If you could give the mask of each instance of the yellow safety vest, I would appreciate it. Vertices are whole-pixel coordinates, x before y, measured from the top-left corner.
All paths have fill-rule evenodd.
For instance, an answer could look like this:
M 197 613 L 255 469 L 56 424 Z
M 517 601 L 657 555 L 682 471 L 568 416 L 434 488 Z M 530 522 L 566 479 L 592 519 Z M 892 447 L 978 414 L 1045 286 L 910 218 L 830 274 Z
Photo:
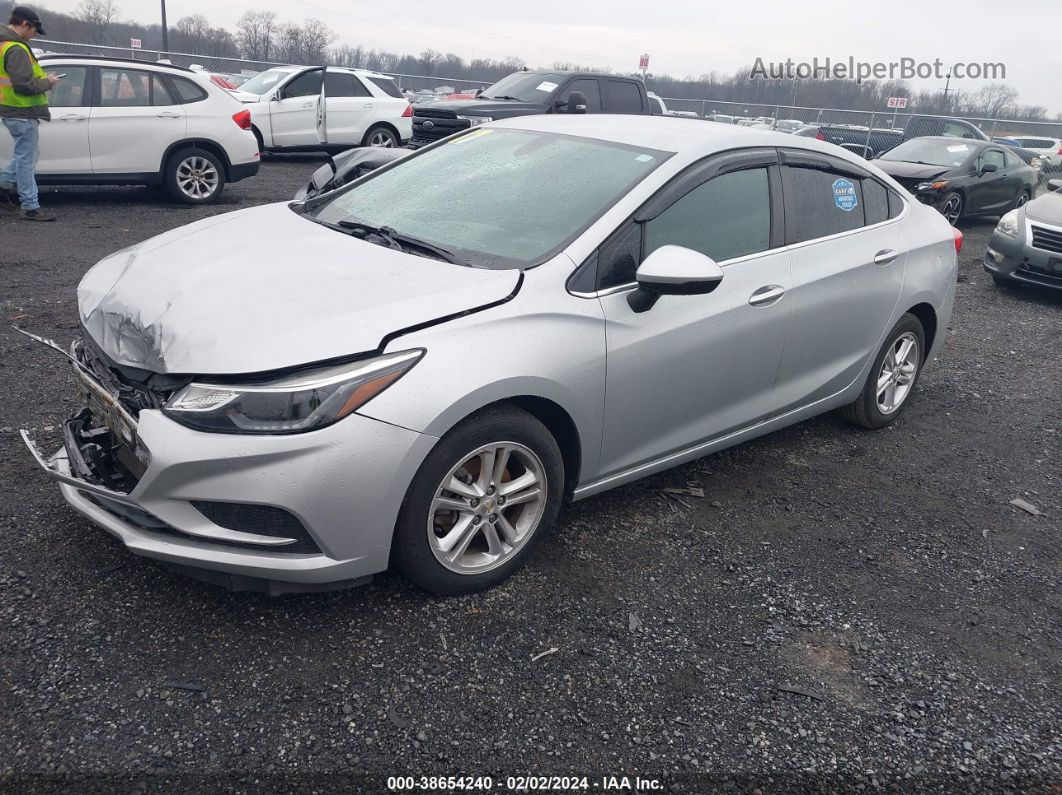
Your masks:
M 48 105 L 47 93 L 43 93 L 31 95 L 21 94 L 15 91 L 10 76 L 3 67 L 7 52 L 13 47 L 23 47 L 29 55 L 33 69 L 33 76 L 39 78 L 45 78 L 47 74 L 37 61 L 29 47 L 22 42 L 8 41 L 0 44 L 0 105 L 11 107 L 25 108 Z

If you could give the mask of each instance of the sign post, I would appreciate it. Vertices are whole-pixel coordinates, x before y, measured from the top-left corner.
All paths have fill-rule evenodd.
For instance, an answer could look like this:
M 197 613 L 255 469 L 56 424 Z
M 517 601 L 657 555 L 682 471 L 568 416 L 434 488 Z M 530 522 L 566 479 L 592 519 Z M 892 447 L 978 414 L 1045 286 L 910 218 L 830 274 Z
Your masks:
M 894 111 L 892 122 L 892 127 L 895 128 L 896 124 L 897 111 L 900 109 L 906 109 L 908 100 L 908 97 L 889 97 L 887 100 L 887 108 L 893 109 Z
M 639 69 L 642 71 L 643 83 L 645 82 L 647 75 L 647 70 L 649 65 L 649 61 L 650 57 L 649 54 L 641 54 L 639 62 Z

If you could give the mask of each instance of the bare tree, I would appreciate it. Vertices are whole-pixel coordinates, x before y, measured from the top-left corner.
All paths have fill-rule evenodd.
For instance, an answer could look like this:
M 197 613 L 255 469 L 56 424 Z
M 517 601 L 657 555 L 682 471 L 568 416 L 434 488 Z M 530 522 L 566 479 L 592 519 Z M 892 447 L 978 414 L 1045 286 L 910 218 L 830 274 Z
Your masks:
M 303 61 L 302 27 L 292 23 L 284 23 L 277 28 L 274 40 L 274 47 L 275 57 L 283 62 L 297 64 Z
M 987 118 L 997 118 L 1001 115 L 1015 113 L 1018 95 L 1018 91 L 1005 84 L 996 83 L 982 87 L 972 98 L 972 104 L 975 112 Z
M 273 41 L 276 30 L 276 13 L 269 11 L 247 11 L 237 20 L 237 38 L 242 55 L 246 58 L 259 61 L 268 61 L 273 55 Z
M 82 0 L 76 12 L 77 16 L 89 26 L 91 36 L 96 40 L 92 43 L 102 44 L 106 43 L 108 33 L 113 23 L 118 18 L 119 10 L 114 0 Z
M 439 64 L 443 62 L 444 56 L 440 53 L 432 49 L 427 49 L 422 52 L 418 60 L 419 66 L 423 74 L 430 76 L 435 74 L 436 69 Z
M 301 54 L 303 62 L 307 64 L 323 64 L 327 57 L 327 50 L 337 37 L 335 33 L 324 23 L 317 19 L 307 18 L 301 28 Z
M 206 17 L 200 14 L 181 17 L 174 26 L 175 40 L 178 44 L 177 49 L 182 49 L 197 54 L 203 54 L 205 42 L 209 35 L 211 30 L 210 24 Z

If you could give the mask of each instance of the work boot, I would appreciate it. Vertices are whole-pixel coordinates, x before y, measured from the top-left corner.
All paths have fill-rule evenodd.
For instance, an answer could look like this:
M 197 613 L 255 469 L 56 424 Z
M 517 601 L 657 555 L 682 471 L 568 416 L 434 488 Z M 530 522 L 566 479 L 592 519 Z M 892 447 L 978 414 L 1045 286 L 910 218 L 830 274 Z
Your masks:
M 50 222 L 56 220 L 56 216 L 45 213 L 41 209 L 27 210 L 23 209 L 21 212 L 21 217 L 23 220 L 43 222 Z

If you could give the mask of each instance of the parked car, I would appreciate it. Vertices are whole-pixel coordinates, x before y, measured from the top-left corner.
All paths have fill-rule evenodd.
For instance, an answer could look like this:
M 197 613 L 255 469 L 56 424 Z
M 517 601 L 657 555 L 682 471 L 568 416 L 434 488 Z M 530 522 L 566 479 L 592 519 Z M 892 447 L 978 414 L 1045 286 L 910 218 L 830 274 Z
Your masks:
M 1014 141 L 1023 148 L 1037 152 L 1040 156 L 1046 167 L 1053 170 L 1062 167 L 1062 139 L 1038 136 L 1013 136 Z
M 944 117 L 926 116 L 911 116 L 903 129 L 870 129 L 864 126 L 831 124 L 819 125 L 815 136 L 820 140 L 833 143 L 868 159 L 880 156 L 903 142 L 916 138 L 938 136 L 960 138 L 977 141 L 988 141 L 988 137 L 978 128 L 965 120 Z
M 48 74 L 66 74 L 49 94 L 53 122 L 40 125 L 40 158 L 36 169 L 39 184 L 100 184 L 165 186 L 174 199 L 196 205 L 217 200 L 226 185 L 255 175 L 260 167 L 259 148 L 250 130 L 250 113 L 228 93 L 211 82 L 208 75 L 171 65 L 91 56 L 51 55 L 39 59 Z M 8 163 L 12 152 L 12 138 L 0 134 L 0 161 Z
M 30 450 L 73 508 L 121 539 L 131 551 L 209 574 L 232 587 L 309 587 L 357 581 L 393 565 L 425 589 L 448 595 L 489 587 L 522 566 L 556 520 L 561 506 L 839 407 L 858 425 L 880 429 L 906 410 L 923 367 L 941 347 L 951 314 L 961 235 L 872 164 L 812 140 L 668 118 L 557 114 L 517 118 L 466 131 L 308 202 L 271 204 L 201 221 L 109 256 L 88 271 L 77 290 L 83 335 L 71 349 L 85 407 L 63 425 L 64 448 L 45 459 L 24 430 Z
M 386 165 L 408 154 L 410 150 L 402 148 L 363 147 L 349 150 L 330 158 L 329 162 L 316 169 L 307 185 L 297 191 L 294 197 L 295 201 L 303 201 L 343 186 L 379 167 Z
M 733 116 L 722 114 L 713 114 L 706 116 L 706 119 L 714 122 L 728 124 L 736 124 L 737 119 Z
M 953 226 L 963 217 L 982 215 L 1000 215 L 1021 206 L 1035 195 L 1038 179 L 1036 172 L 1006 147 L 988 142 L 941 137 L 923 137 L 904 142 L 875 160 L 875 164 L 906 188 L 920 201 L 937 209 Z
M 251 111 L 253 130 L 264 151 L 341 151 L 354 146 L 397 147 L 408 141 L 412 134 L 412 107 L 393 80 L 384 74 L 349 68 L 288 66 L 270 69 L 260 73 L 246 82 L 234 93 Z M 324 85 L 324 103 L 322 108 L 322 81 Z
M 1062 290 L 1062 180 L 1052 179 L 1047 183 L 1051 191 L 1002 216 L 991 236 L 983 261 L 984 267 L 996 284 L 1001 286 L 1034 285 Z
M 461 130 L 502 119 L 533 115 L 558 113 L 605 113 L 649 115 L 654 112 L 643 83 L 637 79 L 609 74 L 552 70 L 526 70 L 511 74 L 484 90 L 476 97 L 466 102 L 433 102 L 417 104 L 413 116 L 413 138 L 410 145 L 415 148 L 427 145 Z M 568 102 L 574 93 L 578 104 Z
M 774 129 L 781 132 L 794 133 L 802 129 L 806 126 L 806 123 L 802 121 L 794 119 L 780 119 L 774 122 Z

